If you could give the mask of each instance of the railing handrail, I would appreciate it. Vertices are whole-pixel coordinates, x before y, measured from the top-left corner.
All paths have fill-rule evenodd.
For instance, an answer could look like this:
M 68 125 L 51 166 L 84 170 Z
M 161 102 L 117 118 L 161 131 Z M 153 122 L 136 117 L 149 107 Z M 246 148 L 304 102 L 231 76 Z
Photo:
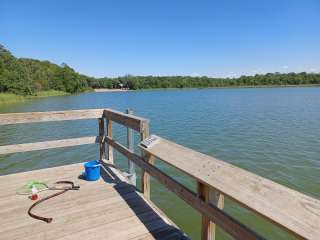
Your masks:
M 0 155 L 7 154 L 19 153 L 24 152 L 34 151 L 50 149 L 59 148 L 78 146 L 83 145 L 99 143 L 100 141 L 100 137 L 98 136 L 89 136 L 87 137 L 71 138 L 55 140 L 38 142 L 28 143 L 17 144 L 7 145 L 0 146 Z
M 105 109 L 103 112 L 103 117 L 107 119 L 118 123 L 124 126 L 132 129 L 140 133 L 142 133 L 148 131 L 149 121 L 148 119 L 136 116 L 132 114 L 124 113 L 115 110 L 109 109 Z
M 112 121 L 139 132 L 142 141 L 149 136 L 149 120 L 110 109 L 84 109 L 80 110 L 36 112 L 0 114 L 0 125 L 27 123 L 89 119 L 98 119 L 99 127 L 99 136 L 93 136 L 29 143 L 0 146 L 0 154 L 6 154 L 46 149 L 67 147 L 98 143 L 100 144 L 100 161 L 108 160 L 109 163 L 113 163 L 113 148 L 118 151 L 140 167 L 142 171 L 141 178 L 141 185 L 142 191 L 147 200 L 150 196 L 150 175 L 156 179 L 201 213 L 203 217 L 202 228 L 202 239 L 212 239 L 214 228 L 213 221 L 236 239 L 264 239 L 220 209 L 219 202 L 223 199 L 224 195 L 259 214 L 297 236 L 304 239 L 320 239 L 320 201 L 259 176 L 227 163 L 156 136 L 152 136 L 157 140 L 147 148 L 144 144 L 139 145 L 142 150 L 142 157 L 131 150 L 112 139 Z M 198 195 L 182 185 L 153 165 L 155 157 L 187 174 L 198 182 Z M 216 200 L 210 200 L 210 191 Z M 218 199 L 220 194 L 222 198 Z
M 116 122 L 125 126 L 133 129 L 139 132 L 143 132 L 150 120 L 144 118 L 138 117 L 134 115 L 130 114 L 123 113 L 112 109 L 80 109 L 78 110 L 55 111 L 33 112 L 7 113 L 0 114 L 0 125 L 8 125 L 26 123 L 34 123 L 41 122 L 60 121 L 80 120 L 89 119 L 94 119 L 105 118 L 112 121 Z
M 26 123 L 48 122 L 53 121 L 61 121 L 76 120 L 89 119 L 93 119 L 102 118 L 104 109 L 82 109 L 80 110 L 55 111 L 33 112 L 8 113 L 0 113 L 0 125 L 6 125 Z
M 118 142 L 109 137 L 105 137 L 106 143 L 112 146 L 116 150 L 132 161 L 144 171 L 149 174 L 175 194 L 204 216 L 208 218 L 213 221 L 229 234 L 236 239 L 257 240 L 261 240 L 265 238 L 263 238 L 228 214 L 223 211 L 217 207 L 213 205 L 207 203 L 200 198 L 194 193 L 186 187 L 172 178 L 156 167 L 146 159 L 148 159 L 151 156 L 147 154 L 141 157 L 130 150 Z M 150 193 L 144 193 L 147 199 Z M 144 191 L 150 191 L 150 187 Z M 145 183 L 149 185 L 151 183 L 147 182 Z
M 226 196 L 239 203 L 243 206 L 255 212 L 297 236 L 301 238 L 312 239 L 320 239 L 320 201 L 272 181 L 210 156 L 201 153 L 177 144 L 157 136 L 153 135 L 157 140 L 152 146 L 146 147 L 140 144 L 139 146 L 143 151 L 163 161 L 209 187 L 216 190 Z
M 103 123 L 103 119 L 107 119 L 109 125 L 113 121 L 142 133 L 147 130 L 149 120 L 147 119 L 124 113 L 110 109 L 81 109 L 79 110 L 53 111 L 37 112 L 6 113 L 0 115 L 0 125 L 7 125 L 29 123 L 31 123 L 61 121 L 82 120 L 89 119 L 99 119 L 99 126 Z M 62 139 L 47 141 L 28 143 L 15 144 L 0 146 L 0 154 L 8 154 L 56 148 L 60 148 L 92 144 L 102 142 L 102 136 L 105 133 L 99 136 L 89 136 L 76 138 Z

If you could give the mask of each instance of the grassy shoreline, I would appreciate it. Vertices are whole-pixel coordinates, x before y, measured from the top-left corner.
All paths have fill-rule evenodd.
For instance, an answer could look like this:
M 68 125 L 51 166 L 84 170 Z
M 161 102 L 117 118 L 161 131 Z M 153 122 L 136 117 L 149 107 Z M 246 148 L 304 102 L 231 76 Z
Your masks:
M 36 95 L 28 96 L 24 96 L 18 95 L 11 93 L 0 93 L 0 104 L 6 104 L 17 103 L 25 101 L 39 98 L 48 97 L 58 96 L 71 95 L 68 93 L 63 91 L 49 90 L 47 91 L 41 91 L 36 93 Z
M 36 93 L 35 95 L 31 96 L 26 96 L 26 98 L 39 98 L 46 97 L 59 96 L 70 95 L 69 93 L 62 91 L 53 90 L 50 90 L 46 91 L 41 91 Z
M 320 84 L 302 84 L 298 85 L 257 85 L 239 86 L 211 87 L 189 88 L 151 88 L 132 90 L 105 89 L 100 90 L 98 89 L 88 89 L 80 93 L 97 92 L 118 92 L 137 91 L 160 90 L 174 90 L 178 89 L 180 90 L 185 89 L 183 90 L 194 89 L 222 89 L 255 88 L 275 88 L 298 87 L 320 87 Z M 34 95 L 30 96 L 24 96 L 18 95 L 11 93 L 0 93 L 0 104 L 6 104 L 17 103 L 29 100 L 47 97 L 60 96 L 70 95 L 72 94 L 62 91 L 53 90 L 49 90 L 47 91 L 42 91 L 38 92 Z

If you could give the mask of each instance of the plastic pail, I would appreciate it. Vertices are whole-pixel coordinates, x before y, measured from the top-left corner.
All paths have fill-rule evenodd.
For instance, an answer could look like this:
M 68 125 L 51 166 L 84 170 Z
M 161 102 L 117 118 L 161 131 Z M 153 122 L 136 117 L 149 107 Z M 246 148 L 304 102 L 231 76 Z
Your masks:
M 88 181 L 95 181 L 99 179 L 100 177 L 100 165 L 99 161 L 91 161 L 84 164 L 85 170 L 85 179 Z

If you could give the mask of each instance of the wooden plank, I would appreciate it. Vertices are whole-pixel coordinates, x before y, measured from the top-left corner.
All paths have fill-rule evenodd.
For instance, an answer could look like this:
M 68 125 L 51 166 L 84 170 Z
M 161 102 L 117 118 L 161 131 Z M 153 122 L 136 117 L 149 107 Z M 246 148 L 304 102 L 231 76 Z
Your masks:
M 192 177 L 198 181 L 213 188 L 246 207 L 261 215 L 299 237 L 303 238 L 316 240 L 320 239 L 320 201 L 293 190 L 269 180 L 217 159 L 195 151 L 169 141 L 162 138 L 158 137 L 158 142 L 149 148 L 141 147 L 142 149 Z
M 149 120 L 144 118 L 139 117 L 129 114 L 124 113 L 114 110 L 109 109 L 105 109 L 103 113 L 103 116 L 108 119 L 118 123 L 125 126 L 133 129 L 139 132 L 143 132 L 145 124 L 149 122 Z
M 120 209 L 128 208 L 126 201 L 130 202 L 132 206 L 143 205 L 145 209 L 145 204 L 141 201 L 136 204 L 131 203 L 136 201 L 137 195 L 132 188 L 125 188 L 126 192 L 121 193 L 121 196 L 114 188 L 107 188 L 103 191 L 100 190 L 104 187 L 99 183 L 99 187 L 95 187 L 90 189 L 86 189 L 85 186 L 81 186 L 83 190 L 82 192 L 72 193 L 69 192 L 68 195 L 59 198 L 59 201 L 51 201 L 49 207 L 45 205 L 40 205 L 36 211 L 43 216 L 54 216 L 55 219 L 74 214 L 80 211 L 87 211 L 86 217 L 91 217 L 90 215 L 95 208 L 100 208 L 100 215 L 104 209 L 110 206 L 110 208 L 115 208 L 119 205 L 121 205 Z M 13 204 L 20 206 L 10 209 L 3 208 L 0 212 L 2 219 L 0 223 L 1 228 L 0 233 L 6 231 L 11 231 L 18 228 L 20 229 L 24 228 L 26 229 L 30 227 L 36 228 L 39 223 L 38 222 L 30 221 L 24 217 L 16 217 L 22 214 L 25 215 L 26 210 L 30 204 L 27 200 L 27 196 L 25 196 L 23 200 L 18 201 L 12 200 L 9 206 Z M 42 192 L 40 197 L 50 194 L 51 192 Z M 86 201 L 82 200 L 86 198 Z
M 62 207 L 58 200 L 58 202 L 53 201 L 50 205 L 51 208 L 40 207 L 38 208 L 43 214 L 47 214 L 47 212 L 59 205 L 59 209 L 61 209 L 61 211 L 65 211 L 77 208 L 84 203 L 84 198 L 88 202 L 97 203 L 101 201 L 105 202 L 119 195 L 119 193 L 114 193 L 111 187 L 105 186 L 106 193 L 102 195 L 100 194 L 94 194 L 99 192 L 102 186 L 100 184 L 89 186 L 88 184 L 80 186 L 83 188 L 90 186 L 92 193 L 92 196 L 91 193 L 87 197 L 88 191 L 80 191 L 75 195 L 68 195 L 68 203 L 64 204 Z M 1 197 L 0 204 L 1 208 L 0 212 L 2 217 L 6 219 L 5 226 L 3 226 L 0 224 L 2 230 L 4 227 L 13 228 L 16 224 L 10 226 L 10 219 L 16 217 L 11 215 L 16 212 L 21 212 L 25 211 L 26 207 L 25 205 L 27 196 L 22 196 L 10 195 L 5 197 Z M 118 187 L 117 189 L 123 196 L 132 192 L 136 190 L 127 186 L 122 186 L 122 188 Z M 52 191 L 47 191 L 42 193 L 41 192 L 41 196 L 49 195 Z M 19 221 L 15 220 L 15 224 Z M 8 184 L 10 188 L 12 186 Z M 51 178 L 52 181 L 52 175 Z M 21 188 L 21 186 L 18 187 Z
M 171 225 L 165 216 L 158 213 L 143 197 L 134 187 L 122 181 L 118 182 L 113 179 L 105 176 L 104 178 L 94 182 L 86 181 L 77 178 L 83 169 L 83 164 L 70 165 L 15 174 L 0 177 L 0 188 L 12 195 L 4 198 L 0 197 L 0 206 L 4 202 L 3 207 L 0 207 L 0 239 L 32 239 L 36 240 L 45 239 L 49 240 L 64 239 L 103 239 L 107 237 L 109 239 L 129 239 L 144 236 L 149 233 L 158 233 L 162 229 L 170 229 L 179 233 L 179 229 Z M 70 180 L 81 186 L 79 191 L 70 191 L 56 198 L 50 199 L 47 203 L 38 205 L 34 211 L 39 215 L 53 217 L 53 222 L 50 224 L 46 224 L 34 219 L 30 218 L 26 212 L 28 208 L 32 203 L 26 196 L 16 195 L 17 185 L 21 186 L 25 184 L 27 179 L 34 179 L 43 180 L 44 175 L 51 183 L 58 180 Z M 107 171 L 112 171 L 116 178 L 123 179 L 118 171 L 113 171 L 111 166 Z M 167 231 L 159 234 L 165 238 L 172 236 L 172 232 Z M 46 191 L 39 193 L 41 197 L 52 194 L 52 191 Z M 13 178 L 21 183 L 15 182 L 12 186 L 11 181 Z M 7 202 L 8 197 L 12 199 L 11 202 Z
M 113 154 L 113 149 L 111 145 L 110 147 L 109 143 L 107 146 L 108 160 L 110 164 L 113 164 L 114 163 Z M 107 119 L 106 122 L 107 120 L 107 136 L 112 139 L 113 134 L 112 131 L 112 120 Z
M 74 138 L 58 140 L 45 141 L 41 142 L 29 143 L 18 144 L 10 145 L 0 146 L 0 155 L 3 154 L 8 154 L 15 153 L 32 151 L 49 149 L 58 148 L 70 147 L 75 146 L 91 144 L 99 143 L 99 137 L 93 136 L 89 136 L 91 137 L 86 137 Z
M 128 160 L 128 179 L 130 183 L 131 184 L 135 186 L 136 186 L 136 177 L 135 166 L 133 162 L 129 159 Z M 134 140 L 133 131 L 131 128 L 127 128 L 127 144 L 129 150 L 134 151 Z M 133 110 L 131 109 L 127 109 L 126 112 L 128 114 L 133 114 Z
M 12 212 L 10 216 L 15 217 L 14 221 L 7 222 L 6 220 L 0 221 L 0 223 L 3 222 L 5 227 L 11 227 L 11 229 L 6 230 L 1 228 L 0 232 L 2 237 L 7 237 L 4 239 L 19 239 L 26 235 L 31 239 L 43 239 L 44 231 L 47 239 L 56 239 L 83 230 L 89 229 L 98 225 L 107 225 L 108 223 L 115 222 L 129 218 L 134 217 L 138 214 L 151 211 L 145 205 L 143 201 L 139 201 L 139 198 L 137 194 L 133 192 L 123 195 L 118 193 L 115 189 L 109 188 L 108 191 L 103 190 L 103 185 L 99 184 L 101 189 L 94 189 L 94 190 L 82 188 L 82 191 L 87 193 L 88 197 L 83 196 L 80 198 L 75 197 L 82 192 L 70 192 L 66 195 L 61 196 L 58 201 L 51 201 L 50 204 L 39 205 L 36 212 L 44 216 L 50 216 L 54 217 L 53 224 L 49 225 L 40 223 L 29 218 L 25 213 L 26 207 L 18 213 Z M 99 195 L 101 199 L 100 201 L 91 201 L 90 197 L 95 195 Z M 109 229 L 107 228 L 103 233 L 107 235 Z M 17 217 L 22 213 L 23 217 Z M 29 201 L 24 201 L 29 204 Z M 130 206 L 126 203 L 129 202 Z M 102 198 L 104 195 L 104 201 Z M 70 196 L 75 196 L 71 198 Z
M 194 208 L 214 222 L 236 239 L 264 239 L 257 234 L 217 207 L 209 204 L 198 198 L 196 194 L 172 178 L 170 177 L 154 166 L 146 162 L 143 158 L 136 154 L 132 152 L 121 144 L 107 137 L 105 140 L 111 145 L 118 151 L 125 156 L 135 162 L 136 165 L 143 169 L 174 193 Z
M 23 123 L 32 123 L 39 122 L 58 121 L 75 120 L 88 119 L 94 119 L 101 118 L 103 114 L 103 109 L 85 109 L 83 110 L 79 110 L 59 111 L 37 112 L 14 113 L 10 113 L 0 114 L 0 125 L 18 124 Z
M 150 199 L 151 195 L 151 187 L 150 176 L 148 172 L 144 169 L 142 169 L 141 176 L 141 190 L 144 195 L 144 196 L 146 199 Z M 152 155 L 148 154 L 146 154 L 143 156 L 143 160 L 148 163 L 152 165 L 154 165 L 155 161 L 155 159 Z
M 105 148 L 105 141 L 103 141 L 103 139 L 105 135 L 105 129 L 104 118 L 100 118 L 98 119 L 99 131 L 99 144 L 100 160 L 101 162 L 105 160 L 106 156 L 104 155 L 106 155 Z
M 100 191 L 104 187 L 100 184 L 100 188 L 96 188 L 94 192 L 90 189 L 83 190 L 88 194 L 88 198 L 81 195 L 82 199 L 87 199 L 86 202 L 75 196 L 81 192 L 71 193 L 59 198 L 59 201 L 51 201 L 49 206 L 41 205 L 36 210 L 38 213 L 44 216 L 54 216 L 54 228 L 56 231 L 59 223 L 59 219 L 66 218 L 88 218 L 94 221 L 96 217 L 104 213 L 106 209 L 110 213 L 111 211 L 119 216 L 120 211 L 132 212 L 126 201 L 130 202 L 132 208 L 139 208 L 140 212 L 144 206 L 145 211 L 150 210 L 145 208 L 143 201 L 138 201 L 136 193 L 132 192 L 121 195 L 111 188 L 107 189 L 107 191 Z M 20 229 L 20 235 L 27 231 L 31 226 L 31 230 L 37 228 L 40 222 L 34 221 L 28 221 L 27 216 L 22 218 L 17 218 L 21 213 L 24 214 L 29 203 L 23 204 L 25 208 L 17 209 L 20 211 L 13 211 L 3 214 L 2 216 L 8 218 L 5 220 L 0 220 L 1 228 L 0 232 L 10 232 Z M 93 198 L 94 195 L 98 195 L 99 200 L 93 201 L 89 197 Z M 129 215 L 133 216 L 134 212 Z M 82 211 L 84 213 L 79 216 Z M 109 220 L 115 220 L 114 218 Z
M 71 177 L 70 176 L 74 173 L 70 172 L 70 168 L 80 171 L 84 170 L 83 169 L 83 163 L 76 163 L 78 164 L 73 164 L 61 166 L 35 170 L 28 171 L 11 174 L 5 175 L 0 176 L 0 198 L 1 198 L 3 192 L 10 192 L 8 191 L 2 191 L 1 187 L 4 186 L 4 190 L 5 188 L 5 184 L 3 186 L 1 183 L 5 183 L 7 181 L 9 181 L 11 186 L 16 188 L 12 195 L 15 193 L 17 188 L 21 187 L 21 183 L 24 183 L 35 179 L 31 175 L 36 174 L 39 178 L 40 179 L 44 181 L 47 181 L 49 176 L 54 172 L 59 171 L 60 174 L 65 178 Z
M 164 228 L 166 225 L 163 220 L 158 218 L 151 212 L 145 212 L 147 213 L 140 214 L 139 217 L 135 216 L 125 218 L 118 221 L 111 221 L 107 224 L 97 224 L 94 226 L 91 225 L 91 228 L 85 228 L 85 226 L 82 228 L 78 228 L 78 231 L 71 235 L 66 236 L 62 239 L 68 240 L 79 239 L 94 240 L 98 239 L 119 240 L 126 240 L 134 238 L 138 236 L 160 228 Z
M 150 181 L 150 177 L 148 173 L 144 170 L 146 169 L 142 169 L 141 174 L 141 190 L 144 195 L 146 199 L 150 199 L 150 186 L 151 188 Z M 149 154 L 145 154 L 145 153 L 143 150 L 141 153 L 142 158 L 147 162 L 151 164 L 154 164 L 155 160 L 155 158 Z M 140 138 L 141 140 L 142 141 L 148 137 L 149 137 L 149 126 L 145 126 L 144 129 L 144 131 L 140 134 Z
M 224 205 L 224 199 L 223 195 L 207 186 L 200 182 L 198 182 L 197 185 L 198 197 L 199 197 L 204 201 L 209 204 L 216 206 L 220 209 L 222 209 Z M 215 238 L 216 228 L 214 222 L 210 221 L 210 219 L 204 215 L 202 217 L 201 235 L 201 239 L 204 240 L 214 240 Z

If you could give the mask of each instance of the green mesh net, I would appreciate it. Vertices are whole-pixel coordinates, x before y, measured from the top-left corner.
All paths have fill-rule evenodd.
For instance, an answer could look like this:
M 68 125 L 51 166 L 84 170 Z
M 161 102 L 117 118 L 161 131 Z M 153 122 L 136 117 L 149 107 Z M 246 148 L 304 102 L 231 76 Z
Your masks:
M 32 192 L 32 188 L 34 187 L 39 191 L 37 192 L 43 191 L 47 189 L 48 189 L 48 187 L 47 183 L 39 181 L 30 181 L 22 187 L 17 190 L 17 194 L 20 195 L 30 195 Z

